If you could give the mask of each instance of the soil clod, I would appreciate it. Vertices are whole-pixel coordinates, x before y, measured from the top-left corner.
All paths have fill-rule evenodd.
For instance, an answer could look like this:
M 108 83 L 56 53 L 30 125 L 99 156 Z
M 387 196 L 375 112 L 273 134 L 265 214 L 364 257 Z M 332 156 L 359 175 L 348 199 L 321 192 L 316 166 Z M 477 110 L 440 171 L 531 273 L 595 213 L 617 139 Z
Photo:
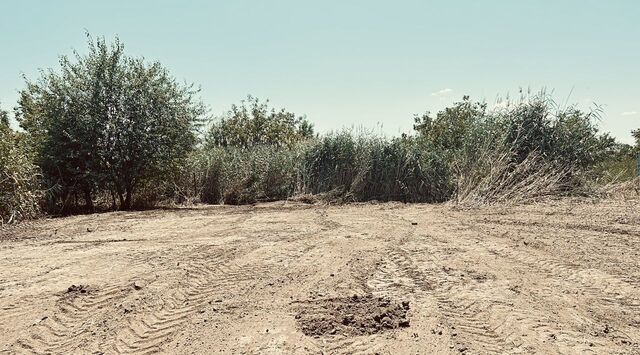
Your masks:
M 66 292 L 69 293 L 74 293 L 85 294 L 89 291 L 88 290 L 86 285 L 71 285 L 67 290 Z
M 295 317 L 302 331 L 305 335 L 314 337 L 340 335 L 362 335 L 373 334 L 392 329 L 409 327 L 410 323 L 408 317 L 409 301 L 393 302 L 387 298 L 381 298 L 370 296 L 354 296 L 347 298 L 340 298 L 321 300 L 306 303 Z

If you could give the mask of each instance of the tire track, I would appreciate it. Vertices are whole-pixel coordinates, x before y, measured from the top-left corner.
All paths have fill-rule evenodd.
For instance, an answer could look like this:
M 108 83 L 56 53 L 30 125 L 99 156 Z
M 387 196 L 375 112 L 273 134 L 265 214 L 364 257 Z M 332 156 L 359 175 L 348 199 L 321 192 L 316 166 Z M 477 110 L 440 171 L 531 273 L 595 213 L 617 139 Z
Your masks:
M 581 259 L 581 265 L 590 264 L 598 268 L 580 266 L 576 264 L 570 264 L 564 263 L 564 267 L 561 266 L 557 268 L 568 268 L 573 270 L 577 270 L 583 274 L 588 273 L 599 275 L 604 278 L 605 285 L 611 286 L 615 289 L 622 289 L 622 292 L 632 293 L 640 287 L 640 279 L 635 275 L 629 275 L 628 269 L 634 266 L 632 262 L 628 263 L 621 263 L 619 259 L 604 258 L 599 255 L 588 255 L 588 260 Z M 604 243 L 607 248 L 611 250 L 637 250 L 640 245 L 640 239 L 628 238 L 631 232 L 627 231 L 621 233 L 619 229 L 593 226 L 578 225 L 580 230 L 590 231 L 596 234 L 592 236 L 581 233 L 580 237 L 594 239 L 596 243 Z M 521 229 L 525 234 L 535 236 L 538 230 L 549 230 L 553 231 L 553 228 L 564 228 L 561 226 L 546 226 L 538 223 L 530 225 L 536 229 Z M 523 222 L 515 221 L 514 225 L 520 226 L 530 224 Z M 547 267 L 557 267 L 552 265 L 557 262 L 550 261 L 546 261 Z M 486 232 L 490 234 L 495 235 L 489 228 Z M 592 278 L 592 276 L 586 276 L 586 279 Z M 615 275 L 609 275 L 610 271 Z M 587 249 L 584 253 L 588 253 Z
M 490 316 L 491 303 L 483 299 L 482 295 L 474 292 L 472 287 L 461 285 L 461 279 L 452 278 L 441 261 L 436 258 L 437 251 L 427 246 L 416 256 L 426 256 L 427 267 L 421 271 L 431 282 L 433 286 L 433 295 L 438 305 L 438 310 L 442 317 L 442 323 L 448 325 L 452 341 L 461 352 L 470 351 L 485 354 L 497 354 L 505 352 L 509 347 L 506 338 L 492 327 Z M 408 260 L 411 260 L 410 254 L 418 253 L 403 250 Z
M 544 352 L 551 348 L 555 352 L 577 351 L 590 352 L 598 349 L 610 351 L 618 346 L 609 341 L 580 331 L 571 327 L 559 326 L 557 321 L 545 315 L 547 311 L 539 309 L 530 310 L 523 307 L 517 307 L 508 299 L 497 298 L 492 295 L 505 294 L 505 292 L 495 292 L 496 288 L 508 286 L 503 285 L 489 285 L 467 288 L 460 285 L 455 285 L 449 289 L 449 303 L 454 306 L 464 305 L 466 312 L 477 314 L 485 313 L 484 317 L 492 332 L 502 337 L 504 343 L 509 350 Z M 490 242 L 485 238 L 468 241 L 456 239 L 457 243 L 462 243 L 465 247 L 474 248 L 475 253 L 479 251 L 502 256 L 494 251 L 498 246 L 491 244 L 490 248 L 486 244 Z M 600 326 L 590 318 L 580 316 L 575 313 L 574 318 L 580 317 L 582 323 L 592 329 Z M 557 263 L 539 256 L 532 256 L 533 260 L 538 260 L 541 265 L 551 266 Z M 554 294 L 553 286 L 542 284 L 535 287 L 542 287 L 541 291 Z M 613 338 L 617 337 L 629 343 L 634 340 L 620 333 L 609 335 Z M 504 258 L 515 267 L 521 267 L 523 263 L 518 259 Z M 540 269 L 525 265 L 530 270 L 526 273 L 540 275 Z M 480 302 L 470 303 L 464 299 L 475 298 Z M 517 252 L 506 246 L 502 248 L 506 252 Z M 525 337 L 521 334 L 535 334 L 535 337 Z M 449 315 L 453 317 L 460 317 L 459 312 Z M 531 305 L 537 304 L 539 300 L 533 299 Z M 446 241 L 433 239 L 437 242 L 446 243 Z M 573 303 L 582 303 L 577 298 Z M 429 255 L 435 255 L 433 250 Z
M 391 295 L 395 297 L 408 296 L 417 299 L 424 297 L 433 297 L 438 305 L 438 310 L 442 317 L 442 323 L 447 324 L 453 336 L 452 341 L 456 344 L 458 349 L 473 349 L 480 353 L 502 353 L 506 348 L 506 340 L 498 334 L 491 328 L 486 314 L 483 310 L 484 305 L 477 304 L 479 300 L 466 297 L 459 297 L 460 290 L 454 288 L 461 282 L 452 278 L 442 267 L 441 263 L 433 256 L 434 250 L 426 248 L 419 252 L 415 251 L 410 252 L 402 245 L 411 240 L 413 233 L 409 233 L 397 247 L 386 252 L 386 257 L 367 284 L 374 294 L 380 294 Z M 412 255 L 420 257 L 427 256 L 427 268 L 418 268 L 413 260 Z
M 86 347 L 84 336 L 90 336 L 96 327 L 95 322 L 101 319 L 109 318 L 109 312 L 114 312 L 116 303 L 122 303 L 135 289 L 133 285 L 135 280 L 132 279 L 123 284 L 109 285 L 99 289 L 89 286 L 85 289 L 85 293 L 73 292 L 60 295 L 52 314 L 30 329 L 26 335 L 19 338 L 14 344 L 21 352 L 38 353 L 69 353 Z M 160 256 L 156 255 L 142 254 L 136 261 L 133 266 L 140 264 L 146 264 L 157 272 L 168 268 L 170 263 L 173 267 L 173 261 L 169 262 L 167 255 Z M 135 279 L 146 279 L 145 275 L 140 275 Z
M 115 344 L 112 350 L 122 354 L 142 354 L 159 352 L 163 344 L 170 341 L 172 337 L 190 317 L 211 303 L 213 297 L 236 290 L 244 283 L 258 279 L 273 269 L 268 265 L 249 266 L 240 264 L 231 259 L 230 255 L 219 257 L 217 262 L 213 262 L 205 255 L 199 255 L 196 261 L 189 264 L 184 283 L 175 288 L 174 292 L 163 298 L 164 304 L 158 309 L 150 313 L 128 320 L 126 327 L 117 334 Z
M 635 237 L 640 237 L 640 232 L 634 229 L 609 226 L 569 223 L 557 223 L 553 224 L 548 221 L 523 221 L 515 219 L 473 219 L 474 224 L 479 224 L 491 226 L 502 225 L 507 225 L 519 227 L 525 227 L 529 229 L 532 227 L 553 231 L 559 229 L 569 231 L 589 232 L 598 233 L 606 235 L 611 235 L 619 237 L 621 235 Z M 626 242 L 634 242 L 634 239 L 627 239 Z
M 93 291 L 89 290 L 87 295 L 62 295 L 57 303 L 55 313 L 43 320 L 30 330 L 29 334 L 17 340 L 15 345 L 23 351 L 35 353 L 65 353 L 77 348 L 82 344 L 81 334 L 87 332 L 85 324 L 101 310 L 107 308 L 114 303 L 126 297 L 132 290 L 131 286 L 115 285 Z
M 596 269 L 583 269 L 576 265 L 562 263 L 554 258 L 548 257 L 532 249 L 527 249 L 525 253 L 518 248 L 509 247 L 502 245 L 493 244 L 491 247 L 492 252 L 499 256 L 512 261 L 517 264 L 524 265 L 536 272 L 543 272 L 549 279 L 570 281 L 575 284 L 579 285 L 580 289 L 591 298 L 596 299 L 605 304 L 612 304 L 621 305 L 636 310 L 640 310 L 640 293 L 631 285 L 622 280 Z
M 409 298 L 415 298 L 423 295 L 425 291 L 430 291 L 432 287 L 429 281 L 423 273 L 414 266 L 404 253 L 394 249 L 386 251 L 387 258 L 382 260 L 372 276 L 366 283 L 371 293 L 377 296 L 390 296 L 398 300 Z
M 384 345 L 379 342 L 380 336 L 376 334 L 364 336 L 352 337 L 337 339 L 326 343 L 323 349 L 328 354 L 347 354 L 351 355 L 380 354 L 384 346 Z

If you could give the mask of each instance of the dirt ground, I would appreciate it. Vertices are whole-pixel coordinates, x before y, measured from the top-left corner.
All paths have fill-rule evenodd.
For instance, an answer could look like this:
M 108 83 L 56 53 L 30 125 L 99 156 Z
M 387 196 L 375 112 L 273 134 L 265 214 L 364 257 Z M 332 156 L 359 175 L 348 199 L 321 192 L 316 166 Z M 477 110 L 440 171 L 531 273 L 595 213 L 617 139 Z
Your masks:
M 423 354 L 551 353 L 640 354 L 640 200 L 579 200 L 571 199 L 524 206 L 460 210 L 444 205 L 364 204 L 333 206 L 282 202 L 241 207 L 219 206 L 110 213 L 43 220 L 0 230 L 0 352 L 13 353 L 97 354 L 132 353 L 208 354 L 213 353 L 330 354 L 334 353 Z

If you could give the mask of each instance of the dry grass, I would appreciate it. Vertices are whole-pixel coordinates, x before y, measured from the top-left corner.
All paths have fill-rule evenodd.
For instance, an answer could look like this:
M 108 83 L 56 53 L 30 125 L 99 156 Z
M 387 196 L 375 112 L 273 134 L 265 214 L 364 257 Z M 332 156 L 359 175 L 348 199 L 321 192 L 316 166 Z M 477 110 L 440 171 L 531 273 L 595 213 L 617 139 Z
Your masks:
M 608 184 L 599 188 L 599 192 L 605 197 L 622 199 L 635 199 L 640 197 L 640 176 L 635 178 L 627 181 Z
M 450 201 L 458 205 L 473 206 L 497 204 L 511 205 L 532 202 L 546 197 L 561 195 L 567 191 L 567 180 L 571 172 L 570 168 L 558 168 L 546 161 L 536 152 L 529 154 L 521 163 L 513 162 L 513 153 L 509 151 L 505 152 L 486 150 L 477 161 L 465 170 L 458 173 L 456 197 Z

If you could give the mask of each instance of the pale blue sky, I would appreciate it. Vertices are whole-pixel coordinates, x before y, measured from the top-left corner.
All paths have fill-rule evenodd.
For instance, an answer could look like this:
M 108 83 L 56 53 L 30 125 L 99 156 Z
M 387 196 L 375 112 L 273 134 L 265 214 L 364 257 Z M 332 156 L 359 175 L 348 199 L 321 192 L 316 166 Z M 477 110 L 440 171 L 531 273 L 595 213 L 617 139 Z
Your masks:
M 381 122 L 385 133 L 392 134 L 411 130 L 413 114 L 427 110 L 436 111 L 467 94 L 493 105 L 498 95 L 517 96 L 518 87 L 554 89 L 558 101 L 568 100 L 586 108 L 594 101 L 605 108 L 601 128 L 628 143 L 632 142 L 629 130 L 640 127 L 640 0 L 472 1 L 213 1 L 14 1 L 0 4 L 0 100 L 5 110 L 15 106 L 18 89 L 23 87 L 21 73 L 36 79 L 39 68 L 57 66 L 57 56 L 85 47 L 85 29 L 95 36 L 120 37 L 130 54 L 160 61 L 178 78 L 201 85 L 203 99 L 217 115 L 249 94 L 270 99 L 273 104 L 309 116 L 320 132 L 352 125 L 374 128 Z

